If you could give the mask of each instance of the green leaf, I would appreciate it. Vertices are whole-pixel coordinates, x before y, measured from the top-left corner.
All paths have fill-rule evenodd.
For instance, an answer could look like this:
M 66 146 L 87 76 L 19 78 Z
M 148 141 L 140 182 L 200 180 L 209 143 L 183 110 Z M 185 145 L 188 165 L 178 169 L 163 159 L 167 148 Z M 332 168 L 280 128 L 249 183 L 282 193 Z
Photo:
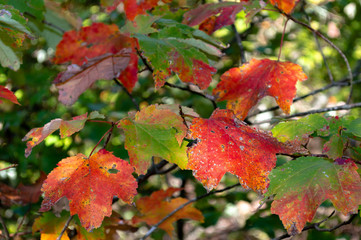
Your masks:
M 359 119 L 356 119 L 350 122 L 348 126 L 346 131 L 349 132 L 358 137 L 361 137 L 361 118 L 357 118 Z
M 0 5 L 1 10 L 0 11 L 0 26 L 2 27 L 9 28 L 13 30 L 28 34 L 30 37 L 31 35 L 30 29 L 27 26 L 27 19 L 24 17 L 22 15 L 18 10 L 13 8 L 12 6 Z
M 5 34 L 0 29 L 0 62 L 3 67 L 7 67 L 15 71 L 17 71 L 20 67 L 21 62 L 22 64 L 22 53 L 19 51 L 15 51 L 11 46 L 11 41 L 12 41 L 9 36 Z
M 339 158 L 343 156 L 344 145 L 345 145 L 343 138 L 338 134 L 334 134 L 336 135 L 332 135 L 329 141 L 324 144 L 322 152 L 327 154 L 328 157 L 334 159 L 335 159 Z
M 186 126 L 183 123 L 183 119 L 178 115 L 168 110 L 162 109 L 158 109 L 156 105 L 152 105 L 136 113 L 134 117 L 131 117 L 121 120 L 118 126 L 124 130 L 126 139 L 125 142 L 125 147 L 128 151 L 131 164 L 135 167 L 138 174 L 145 174 L 151 163 L 152 157 L 159 157 L 176 164 L 182 169 L 186 167 L 188 160 L 186 151 L 187 149 L 187 143 L 182 141 L 186 134 L 187 130 Z
M 345 215 L 357 212 L 358 207 L 361 203 L 361 182 L 359 174 L 357 172 L 357 167 L 350 159 L 338 159 L 333 163 L 324 159 L 315 157 L 302 157 L 287 163 L 275 169 L 273 169 L 269 177 L 270 183 L 266 196 L 275 195 L 271 208 L 271 212 L 278 215 L 291 236 L 301 232 L 306 223 L 312 221 L 317 209 L 321 203 L 328 199 L 332 202 L 336 209 Z
M 16 0 L 0 0 L 0 4 L 8 5 L 12 5 L 13 7 L 23 13 L 25 12 L 29 13 L 35 17 L 39 22 L 43 20 L 44 18 L 44 10 L 45 12 L 44 0 L 28 0 L 24 1 Z
M 300 140 L 300 141 L 308 139 L 308 135 L 312 134 L 315 131 L 321 129 L 328 124 L 327 120 L 322 116 L 318 114 L 312 114 L 296 121 L 281 122 L 272 129 L 272 133 L 274 137 L 276 137 L 279 141 L 284 142 L 291 140 Z
M 161 17 L 159 16 L 139 15 L 137 15 L 134 20 L 135 21 L 127 21 L 126 24 L 119 30 L 123 33 L 140 34 L 148 34 L 153 33 L 158 31 L 156 29 L 152 27 L 153 23 Z

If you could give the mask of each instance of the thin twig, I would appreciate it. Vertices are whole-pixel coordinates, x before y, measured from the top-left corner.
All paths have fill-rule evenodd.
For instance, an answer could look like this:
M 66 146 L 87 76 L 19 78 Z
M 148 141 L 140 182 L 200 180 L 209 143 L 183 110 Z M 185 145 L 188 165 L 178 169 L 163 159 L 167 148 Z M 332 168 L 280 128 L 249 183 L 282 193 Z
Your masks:
M 236 28 L 235 24 L 232 24 L 232 29 L 235 35 L 236 41 L 238 46 L 240 50 L 240 56 L 242 65 L 243 64 L 247 62 L 245 56 L 245 50 L 243 45 L 241 36 L 238 32 Z
M 329 77 L 330 81 L 333 82 L 334 82 L 334 79 L 331 71 L 327 62 L 326 58 L 324 54 L 318 38 L 316 34 L 316 33 L 313 32 L 313 35 L 318 49 L 323 59 L 323 61 L 327 70 Z M 310 26 L 311 21 L 309 16 L 304 9 L 303 7 L 302 10 L 306 17 L 309 24 Z
M 2 217 L 0 215 L 0 223 L 2 224 L 4 231 L 5 238 L 6 240 L 10 240 L 10 237 L 8 229 Z
M 0 169 L 0 171 L 6 170 L 14 167 L 18 166 L 18 164 L 11 164 L 10 166 Z
M 88 119 L 87 122 L 93 122 L 100 123 L 104 123 L 112 125 L 113 123 L 109 121 L 99 120 Z
M 306 98 L 310 96 L 312 96 L 329 89 L 333 87 L 342 87 L 349 86 L 350 84 L 350 82 L 346 80 L 348 80 L 348 78 L 338 81 L 335 81 L 321 88 L 314 90 L 309 93 L 293 99 L 293 103 L 301 100 Z M 268 109 L 262 110 L 255 113 L 249 115 L 247 118 L 249 118 L 262 113 L 273 111 L 279 109 L 279 106 L 275 106 Z M 361 83 L 361 80 L 357 80 L 352 83 L 355 84 Z M 356 73 L 358 74 L 353 74 L 356 76 L 360 73 Z
M 124 90 L 122 91 L 126 91 L 124 92 L 128 95 L 136 109 L 137 109 L 138 112 L 140 109 L 139 105 L 131 93 L 125 88 L 123 84 L 120 83 L 117 79 L 113 78 L 114 82 Z
M 111 132 L 112 132 L 113 128 L 114 128 L 115 124 L 112 124 L 112 127 L 105 133 L 104 134 L 98 142 L 94 147 L 89 155 L 90 156 L 88 157 L 89 159 L 97 147 L 103 139 L 108 134 Z
M 150 167 L 145 175 L 142 175 L 138 176 L 137 180 L 138 184 L 139 185 L 144 182 L 151 176 L 157 174 L 159 174 L 159 170 L 163 168 L 164 166 L 168 164 L 169 163 L 165 160 L 162 160 L 160 163 L 156 164 L 154 164 Z
M 152 68 L 144 57 L 141 53 L 141 51 L 137 48 L 135 48 L 138 55 L 142 61 L 143 63 L 149 71 L 153 73 L 154 72 L 153 68 Z
M 64 227 L 59 235 L 56 240 L 61 240 L 62 237 L 69 225 L 71 220 L 72 220 L 73 216 L 70 216 L 64 226 Z
M 296 19 L 292 16 L 288 14 L 284 13 L 283 14 L 296 23 L 305 27 L 321 38 L 326 42 L 340 54 L 346 64 L 349 75 L 350 89 L 350 93 L 347 102 L 348 104 L 350 101 L 352 96 L 353 86 L 353 76 L 351 68 L 347 58 L 341 50 L 332 42 L 326 37 L 318 31 L 314 29 L 310 26 L 307 24 L 300 21 Z
M 29 208 L 26 213 L 23 217 L 18 226 L 17 227 L 15 234 L 11 237 L 15 239 L 16 239 L 16 237 L 19 233 L 19 231 L 23 224 L 25 219 L 30 211 L 32 209 L 30 208 Z
M 181 205 L 177 208 L 175 209 L 162 219 L 156 224 L 152 226 L 150 230 L 140 239 L 143 240 L 144 240 L 152 234 L 160 225 L 177 212 L 182 209 L 186 206 L 192 203 L 209 196 L 214 194 L 226 191 L 238 186 L 240 186 L 240 183 L 238 183 L 220 190 L 213 191 L 208 193 L 192 199 Z
M 287 18 L 286 23 L 285 21 L 284 28 L 282 34 L 281 40 L 279 53 L 278 57 L 278 61 L 280 61 L 280 58 L 282 50 L 284 39 L 286 29 L 288 21 L 289 21 L 289 18 Z
M 316 113 L 320 113 L 333 111 L 344 110 L 349 110 L 355 108 L 360 108 L 361 106 L 361 102 L 357 102 L 359 103 L 350 104 L 346 104 L 338 106 L 328 107 L 329 108 L 316 109 L 303 112 L 301 112 L 286 116 L 280 116 L 280 119 L 287 119 L 300 116 L 304 116 Z M 273 119 L 269 119 L 264 121 L 253 123 L 253 125 L 258 125 L 271 122 L 272 120 Z
M 110 139 L 112 135 L 113 130 L 115 125 L 115 123 L 113 123 L 112 126 L 111 130 L 108 134 L 107 138 L 104 142 L 103 147 L 103 149 L 105 149 L 110 140 Z
M 353 214 L 349 219 L 349 220 L 342 222 L 331 228 L 325 229 L 326 228 L 321 228 L 319 227 L 320 225 L 321 224 L 329 219 L 334 213 L 334 211 L 330 216 L 325 219 L 321 221 L 307 226 L 302 229 L 302 232 L 307 231 L 311 229 L 314 229 L 321 232 L 331 232 L 345 225 L 347 225 L 351 223 L 355 218 L 358 214 Z M 285 234 L 280 236 L 272 239 L 273 240 L 281 240 L 292 236 L 287 233 Z
M 165 82 L 165 86 L 166 86 L 170 87 L 175 88 L 186 91 L 196 94 L 205 98 L 211 101 L 214 109 L 218 108 L 217 107 L 217 105 L 215 101 L 215 97 L 211 95 L 204 93 L 192 90 L 189 86 L 185 87 L 178 86 L 170 83 L 169 82 Z
M 58 30 L 59 31 L 63 34 L 66 32 L 65 30 L 58 26 L 45 20 L 42 20 L 41 22 L 53 28 Z M 37 20 L 36 16 L 35 16 L 32 14 L 28 12 L 24 12 L 24 16 L 25 15 L 32 18 Z

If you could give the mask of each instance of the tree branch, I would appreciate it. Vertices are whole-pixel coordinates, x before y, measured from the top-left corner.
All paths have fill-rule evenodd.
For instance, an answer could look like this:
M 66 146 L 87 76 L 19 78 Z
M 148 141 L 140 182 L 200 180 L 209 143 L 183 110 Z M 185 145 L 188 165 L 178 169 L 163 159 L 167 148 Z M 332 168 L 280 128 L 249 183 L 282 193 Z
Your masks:
M 318 227 L 322 224 L 322 223 L 328 220 L 333 215 L 335 211 L 332 214 L 323 220 L 319 222 L 309 225 L 303 228 L 302 232 L 307 231 L 311 229 L 314 229 L 321 232 L 331 232 L 345 225 L 347 225 L 351 223 L 355 218 L 358 214 L 353 214 L 349 219 L 349 220 L 342 222 L 331 228 L 327 228 L 327 229 Z M 287 233 L 285 234 L 280 236 L 276 238 L 271 239 L 273 240 L 279 240 L 287 238 L 292 236 Z
M 5 223 L 2 217 L 1 216 L 0 214 L 0 223 L 2 224 L 4 231 L 4 235 L 6 240 L 10 240 L 10 237 L 9 232 Z
M 192 199 L 185 203 L 181 205 L 177 208 L 175 209 L 162 219 L 156 224 L 152 226 L 150 230 L 140 239 L 143 240 L 144 240 L 152 234 L 159 226 L 160 225 L 177 212 L 182 209 L 186 206 L 192 203 L 209 196 L 214 194 L 226 191 L 238 186 L 240 186 L 240 183 L 238 183 L 220 190 L 218 190 L 211 192 L 208 193 Z
M 166 81 L 164 85 L 170 87 L 175 88 L 186 91 L 190 92 L 203 97 L 207 99 L 212 102 L 213 108 L 216 109 L 217 107 L 217 105 L 215 101 L 215 97 L 211 95 L 204 93 L 193 90 L 187 85 L 187 87 L 183 87 L 172 84 Z
M 241 36 L 238 32 L 236 28 L 235 24 L 230 25 L 232 26 L 232 30 L 234 31 L 237 44 L 240 50 L 240 56 L 242 65 L 243 64 L 247 62 L 245 56 L 245 50 L 243 45 Z
M 278 117 L 282 119 L 287 119 L 300 116 L 305 116 L 310 114 L 328 112 L 332 111 L 345 110 L 349 110 L 355 108 L 360 108 L 361 106 L 361 102 L 357 102 L 359 103 L 350 104 L 346 104 L 338 106 L 328 107 L 329 108 L 316 109 L 303 112 L 296 113 L 291 115 L 282 116 Z M 273 119 L 269 119 L 264 121 L 253 123 L 253 125 L 258 125 L 271 122 L 272 120 Z
M 347 102 L 348 104 L 350 101 L 352 96 L 353 84 L 353 76 L 351 68 L 347 58 L 341 50 L 332 42 L 326 37 L 318 31 L 314 29 L 310 26 L 307 24 L 300 21 L 296 19 L 292 16 L 288 14 L 284 13 L 282 13 L 294 22 L 305 27 L 321 38 L 326 42 L 340 54 L 346 64 L 349 75 L 350 89 L 350 93 Z
M 45 20 L 42 20 L 41 22 L 59 31 L 63 34 L 66 32 L 65 30 L 58 26 Z M 36 16 L 35 16 L 32 14 L 28 12 L 24 12 L 24 16 L 25 15 L 34 19 L 37 20 Z
M 128 91 L 124 86 L 124 85 L 119 82 L 116 78 L 113 78 L 113 80 L 116 84 L 122 88 L 129 97 L 131 100 L 134 106 L 137 110 L 138 111 L 140 111 L 140 109 L 139 105 L 135 99 L 129 91 L 128 93 Z

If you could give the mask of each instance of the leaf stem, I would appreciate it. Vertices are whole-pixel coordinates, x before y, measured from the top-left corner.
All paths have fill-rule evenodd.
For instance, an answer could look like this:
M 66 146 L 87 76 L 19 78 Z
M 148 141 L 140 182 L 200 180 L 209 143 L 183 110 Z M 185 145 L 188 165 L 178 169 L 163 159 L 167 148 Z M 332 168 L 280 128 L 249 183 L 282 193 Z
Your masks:
M 94 120 L 90 119 L 86 121 L 91 122 L 102 123 L 106 123 L 112 125 L 113 123 L 109 121 L 99 120 Z
M 278 61 L 280 61 L 280 58 L 282 50 L 284 39 L 286 29 L 288 21 L 289 21 L 289 18 L 287 18 L 286 23 L 285 21 L 284 28 L 282 34 L 281 42 L 280 47 L 278 58 Z
M 18 164 L 11 164 L 10 166 L 0 169 L 0 171 L 6 170 L 14 167 L 18 166 Z
M 122 88 L 124 92 L 128 95 L 137 111 L 140 111 L 140 109 L 139 105 L 131 93 L 125 88 L 123 84 L 122 84 L 115 78 L 113 78 L 113 80 L 116 84 Z
M 112 125 L 110 129 L 106 132 L 104 134 L 98 142 L 94 147 L 88 157 L 89 159 L 97 147 L 107 134 L 111 135 L 112 132 L 115 125 L 115 123 L 112 123 Z M 110 140 L 108 140 L 104 143 L 108 143 L 106 142 Z M 110 136 L 107 137 L 110 138 Z

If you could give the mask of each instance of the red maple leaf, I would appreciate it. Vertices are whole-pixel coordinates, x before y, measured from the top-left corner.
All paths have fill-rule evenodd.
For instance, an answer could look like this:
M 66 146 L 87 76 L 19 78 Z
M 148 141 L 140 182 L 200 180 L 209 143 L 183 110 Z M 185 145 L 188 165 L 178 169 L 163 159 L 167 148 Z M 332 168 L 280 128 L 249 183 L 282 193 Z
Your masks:
M 289 162 L 273 170 L 270 176 L 270 185 L 266 196 L 270 196 L 275 195 L 271 208 L 272 213 L 279 215 L 279 216 L 290 235 L 295 235 L 301 232 L 307 222 L 311 222 L 315 216 L 317 208 L 327 199 L 331 201 L 337 210 L 341 211 L 345 215 L 352 213 L 356 213 L 361 202 L 361 183 L 360 176 L 357 171 L 357 167 L 355 163 L 349 159 L 338 159 L 333 163 L 325 159 L 314 157 L 301 157 L 294 161 Z
M 3 98 L 9 100 L 14 103 L 20 105 L 20 104 L 17 99 L 13 92 L 9 90 L 3 86 L 0 85 L 0 98 Z M 1 103 L 2 103 L 1 99 L 0 102 Z
M 109 25 L 102 23 L 94 23 L 90 26 L 81 28 L 79 31 L 72 30 L 67 32 L 63 35 L 63 38 L 57 46 L 55 56 L 53 60 L 55 64 L 70 62 L 73 64 L 77 64 L 80 68 L 84 69 L 88 62 L 97 57 L 99 57 L 105 54 L 112 54 L 114 55 L 126 49 L 131 49 L 130 56 L 130 62 L 123 72 L 124 76 L 121 74 L 117 77 L 129 92 L 131 92 L 137 80 L 137 67 L 138 59 L 135 48 L 138 45 L 136 40 L 120 33 L 118 27 L 114 24 Z M 114 72 L 119 72 L 116 68 Z
M 236 14 L 242 10 L 244 6 L 243 3 L 234 3 L 227 2 L 223 3 L 215 3 L 203 4 L 196 8 L 191 10 L 184 14 L 183 24 L 186 24 L 190 26 L 201 25 L 199 29 L 203 30 L 205 28 L 208 34 L 212 33 L 216 30 L 224 26 L 230 25 L 235 22 Z M 246 0 L 241 2 L 247 2 Z M 215 15 L 219 14 L 219 16 Z
M 188 149 L 188 169 L 192 169 L 195 176 L 209 191 L 216 187 L 225 173 L 229 172 L 239 177 L 240 181 L 244 187 L 262 191 L 267 187 L 268 181 L 267 177 L 270 171 L 275 167 L 276 161 L 276 153 L 283 153 L 290 154 L 296 152 L 300 152 L 303 150 L 292 146 L 283 144 L 266 132 L 249 127 L 235 117 L 231 110 L 224 110 L 216 109 L 209 119 L 195 118 L 192 123 L 189 130 L 190 132 L 189 137 L 198 141 Z
M 273 96 L 282 110 L 287 114 L 289 114 L 291 105 L 296 92 L 296 86 L 297 81 L 303 81 L 308 78 L 299 65 L 289 62 L 282 62 L 265 59 L 259 60 L 253 59 L 249 62 L 237 68 L 232 68 L 226 72 L 221 76 L 221 80 L 213 92 L 219 101 L 228 100 L 227 104 L 227 108 L 234 111 L 238 118 L 243 119 L 247 116 L 248 112 L 259 100 L 268 95 Z
M 124 9 L 127 19 L 133 21 L 134 19 L 137 15 L 146 14 L 146 11 L 149 10 L 158 5 L 159 0 L 143 0 L 139 1 L 133 0 L 114 0 L 112 4 L 108 4 L 106 1 L 102 0 L 101 2 L 103 6 L 107 6 L 107 12 L 114 11 L 120 3 L 124 3 Z M 165 0 L 163 0 L 163 2 L 168 2 Z
M 132 174 L 134 170 L 127 162 L 114 156 L 111 152 L 102 149 L 89 158 L 81 154 L 66 158 L 59 162 L 57 167 L 49 174 L 43 185 L 42 190 L 45 195 L 42 204 L 41 211 L 48 211 L 60 198 L 65 197 L 69 199 L 70 211 L 71 215 L 78 214 L 80 220 L 84 228 L 91 230 L 100 226 L 105 216 L 110 216 L 112 212 L 112 202 L 113 196 L 117 196 L 125 202 L 130 204 L 137 193 L 137 183 Z

